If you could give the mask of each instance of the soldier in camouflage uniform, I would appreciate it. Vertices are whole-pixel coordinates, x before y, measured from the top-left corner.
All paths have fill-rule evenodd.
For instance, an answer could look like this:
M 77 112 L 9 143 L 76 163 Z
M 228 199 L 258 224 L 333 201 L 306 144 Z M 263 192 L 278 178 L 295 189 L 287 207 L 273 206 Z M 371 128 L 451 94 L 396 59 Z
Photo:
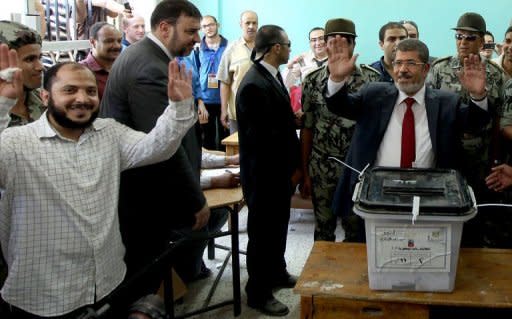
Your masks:
M 342 167 L 338 162 L 327 159 L 331 156 L 344 160 L 353 134 L 355 122 L 338 116 L 330 112 L 327 108 L 323 94 L 329 75 L 328 67 L 324 66 L 308 75 L 303 84 L 303 94 L 302 98 L 304 115 L 304 127 L 301 133 L 301 143 L 304 180 L 302 191 L 303 196 L 312 195 L 316 223 L 314 235 L 315 240 L 335 241 L 336 217 L 331 209 L 332 198 L 341 173 Z M 331 35 L 342 34 L 352 42 L 352 51 L 355 44 L 355 27 L 352 21 L 344 19 L 332 19 L 327 22 L 325 29 L 327 39 Z M 348 84 L 349 92 L 357 91 L 362 85 L 371 81 L 378 81 L 380 75 L 378 71 L 366 65 L 362 65 L 356 68 Z M 345 237 L 351 237 L 348 232 Z
M 40 61 L 42 40 L 40 36 L 36 31 L 16 22 L 6 21 L 0 21 L 0 43 L 4 43 L 8 45 L 9 49 L 13 49 L 17 51 L 18 55 L 18 65 L 22 70 L 22 75 L 24 86 L 23 92 L 19 92 L 18 102 L 13 107 L 10 114 L 11 118 L 8 126 L 16 126 L 23 125 L 39 118 L 45 109 L 39 95 L 39 88 L 41 85 L 43 68 Z M 7 274 L 7 267 L 0 250 L 0 286 L 2 286 Z M 37 77 L 36 73 L 40 74 Z
M 488 108 L 493 120 L 480 134 L 473 134 L 465 133 L 463 138 L 464 154 L 465 158 L 462 168 L 462 173 L 473 188 L 478 202 L 495 202 L 501 198 L 488 190 L 484 181 L 492 165 L 504 161 L 500 146 L 499 120 L 503 113 L 503 101 L 501 93 L 505 80 L 504 73 L 494 62 L 487 60 L 486 65 L 487 83 L 486 87 L 488 103 Z M 476 13 L 465 13 L 458 20 L 457 27 L 453 28 L 456 32 L 456 43 L 458 55 L 438 59 L 433 63 L 428 80 L 431 87 L 445 90 L 460 94 L 462 102 L 468 104 L 471 98 L 468 92 L 461 85 L 457 74 L 463 64 L 464 59 L 470 54 L 479 54 L 484 42 L 483 37 L 486 30 L 486 24 L 482 16 Z M 462 241 L 464 246 L 495 246 L 488 237 L 489 231 L 483 226 L 488 218 L 493 218 L 497 215 L 485 209 L 480 209 L 477 217 L 465 225 Z
M 40 36 L 36 31 L 16 22 L 6 21 L 0 21 L 0 43 L 4 43 L 8 45 L 9 49 L 13 49 L 17 51 L 18 57 L 18 64 L 22 71 L 22 76 L 24 87 L 22 92 L 20 92 L 17 103 L 11 110 L 11 120 L 8 126 L 16 126 L 23 125 L 38 119 L 45 110 L 44 106 L 39 95 L 42 79 L 43 66 L 41 60 L 41 49 L 42 41 Z

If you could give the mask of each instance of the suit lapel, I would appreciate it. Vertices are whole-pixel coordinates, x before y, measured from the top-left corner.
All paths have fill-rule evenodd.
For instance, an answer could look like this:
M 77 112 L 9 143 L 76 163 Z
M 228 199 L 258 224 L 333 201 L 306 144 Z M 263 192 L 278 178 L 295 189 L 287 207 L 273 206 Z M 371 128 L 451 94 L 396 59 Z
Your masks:
M 429 132 L 433 149 L 434 154 L 436 154 L 437 146 L 437 131 L 439 108 L 440 108 L 439 99 L 435 98 L 435 94 L 432 90 L 427 87 L 425 97 L 425 103 Z
M 381 110 L 379 122 L 379 138 L 382 139 L 389 124 L 390 119 L 397 99 L 398 92 L 394 86 L 393 87 L 389 86 L 391 87 L 385 90 L 383 96 L 381 96 L 381 100 L 376 102 L 381 105 Z M 380 146 L 380 141 L 379 144 Z
M 255 65 L 258 70 L 267 81 L 274 92 L 280 96 L 287 101 L 288 104 L 290 104 L 290 98 L 288 93 L 286 90 L 272 74 L 269 73 L 267 69 L 258 63 L 255 63 Z

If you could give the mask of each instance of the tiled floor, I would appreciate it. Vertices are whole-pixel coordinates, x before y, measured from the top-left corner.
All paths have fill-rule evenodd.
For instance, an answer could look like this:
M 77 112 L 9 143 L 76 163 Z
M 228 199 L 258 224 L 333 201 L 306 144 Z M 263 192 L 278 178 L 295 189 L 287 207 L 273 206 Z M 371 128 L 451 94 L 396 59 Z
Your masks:
M 286 259 L 288 266 L 288 271 L 292 274 L 300 275 L 300 273 L 312 247 L 313 242 L 314 219 L 312 210 L 292 209 L 287 242 Z M 210 285 L 212 284 L 224 259 L 226 252 L 221 250 L 216 250 L 216 258 L 213 260 L 207 260 L 206 254 L 204 259 L 207 265 L 213 272 L 213 276 L 207 279 L 192 284 L 188 286 L 188 291 L 184 298 L 184 303 L 176 307 L 176 315 L 181 314 L 201 307 L 208 293 Z M 275 318 L 266 316 L 246 306 L 246 297 L 243 289 L 244 289 L 247 279 L 247 274 L 245 260 L 245 255 L 240 255 L 241 286 L 242 294 L 242 312 L 239 318 L 252 319 Z M 286 318 L 299 318 L 300 310 L 300 300 L 299 296 L 294 294 L 292 289 L 285 289 L 279 291 L 275 294 L 276 298 L 288 305 L 290 312 Z M 213 304 L 232 297 L 231 263 L 229 263 L 223 275 L 215 294 L 212 299 Z M 233 318 L 233 306 L 228 306 L 200 315 L 193 318 Z M 245 207 L 240 213 L 240 233 L 239 237 L 240 245 L 240 249 L 245 250 L 247 242 L 246 226 L 247 214 Z M 230 246 L 229 237 L 216 239 L 218 243 Z M 338 225 L 337 232 L 337 241 L 342 240 L 343 233 Z

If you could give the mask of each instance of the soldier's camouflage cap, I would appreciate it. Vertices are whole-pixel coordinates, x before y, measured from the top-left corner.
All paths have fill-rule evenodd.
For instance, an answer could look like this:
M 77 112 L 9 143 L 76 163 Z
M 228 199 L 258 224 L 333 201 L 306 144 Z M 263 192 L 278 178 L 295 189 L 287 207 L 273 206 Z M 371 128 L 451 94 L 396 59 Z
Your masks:
M 8 45 L 9 49 L 14 49 L 16 50 L 25 45 L 32 44 L 42 44 L 42 39 L 38 32 L 22 24 L 16 22 L 3 20 L 0 23 L 0 43 L 4 43 Z
M 478 13 L 469 12 L 463 14 L 459 19 L 455 28 L 451 28 L 454 30 L 461 30 L 477 32 L 482 33 L 486 33 L 486 24 L 484 18 Z
M 329 19 L 325 25 L 325 38 L 329 35 L 336 34 L 349 35 L 355 37 L 356 37 L 355 25 L 354 25 L 353 21 L 347 19 L 340 18 L 336 19 Z

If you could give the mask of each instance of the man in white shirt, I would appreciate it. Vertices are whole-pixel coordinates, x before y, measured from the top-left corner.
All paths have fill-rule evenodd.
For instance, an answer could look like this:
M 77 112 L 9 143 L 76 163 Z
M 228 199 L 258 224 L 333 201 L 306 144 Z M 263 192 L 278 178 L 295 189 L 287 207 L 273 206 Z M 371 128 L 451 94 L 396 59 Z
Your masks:
M 135 131 L 111 119 L 97 119 L 99 103 L 96 79 L 87 67 L 72 62 L 56 65 L 47 71 L 41 96 L 48 109 L 39 120 L 24 126 L 6 129 L 0 136 L 0 188 L 4 189 L 0 202 L 0 243 L 8 265 L 8 275 L 1 291 L 2 307 L 6 318 L 77 317 L 86 305 L 99 305 L 125 278 L 126 266 L 123 260 L 125 250 L 121 239 L 117 209 L 121 171 L 166 160 L 176 152 L 184 135 L 197 119 L 193 106 L 191 79 L 184 71 L 180 71 L 176 61 L 169 63 L 169 105 L 152 131 L 147 134 Z M 9 108 L 15 104 L 20 83 L 18 73 L 13 84 L 0 79 L 0 129 L 4 129 Z M 16 55 L 13 50 L 7 63 L 7 45 L 1 44 L 0 49 L 0 69 L 16 66 Z
M 286 68 L 284 68 L 282 72 L 285 85 L 289 89 L 295 85 L 300 85 L 306 76 L 313 71 L 323 66 L 327 60 L 326 44 L 324 39 L 325 29 L 320 27 L 314 27 L 309 33 L 309 39 L 310 51 L 301 54 L 288 62 Z
M 357 55 L 350 57 L 346 39 L 339 37 L 328 40 L 328 64 L 330 75 L 327 85 L 327 105 L 332 112 L 358 122 L 347 157 L 348 164 L 358 170 L 363 170 L 364 166 L 418 167 L 458 168 L 464 160 L 460 157 L 462 149 L 461 138 L 463 129 L 477 131 L 484 125 L 488 123 L 490 118 L 487 112 L 487 100 L 485 67 L 479 60 L 478 55 L 471 55 L 465 59 L 460 78 L 461 83 L 470 95 L 472 100 L 468 108 L 461 104 L 459 96 L 453 93 L 424 87 L 429 68 L 428 61 L 429 52 L 425 44 L 418 40 L 408 39 L 401 41 L 398 45 L 392 61 L 395 83 L 373 82 L 354 94 L 348 94 L 345 85 L 347 79 L 353 70 Z M 339 182 L 335 197 L 334 208 L 336 213 L 346 217 L 351 215 L 352 202 L 350 198 L 358 175 L 345 168 Z M 359 222 L 359 228 L 353 232 L 359 235 L 351 240 L 364 241 L 364 225 Z

